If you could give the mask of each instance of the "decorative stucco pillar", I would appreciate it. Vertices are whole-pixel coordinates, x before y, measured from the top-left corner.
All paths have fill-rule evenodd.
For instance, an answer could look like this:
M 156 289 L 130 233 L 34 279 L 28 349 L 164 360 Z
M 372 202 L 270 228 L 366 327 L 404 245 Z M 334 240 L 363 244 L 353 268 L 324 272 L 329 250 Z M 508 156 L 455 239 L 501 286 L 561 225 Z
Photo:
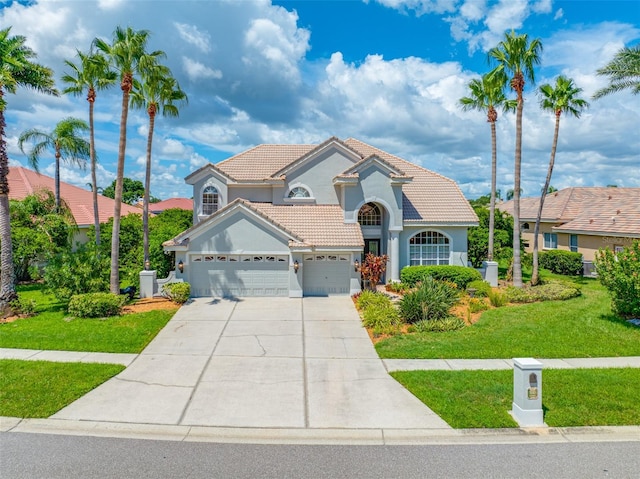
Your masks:
M 388 242 L 388 250 L 390 259 L 388 280 L 392 282 L 400 282 L 400 258 L 399 235 L 399 231 L 389 231 Z

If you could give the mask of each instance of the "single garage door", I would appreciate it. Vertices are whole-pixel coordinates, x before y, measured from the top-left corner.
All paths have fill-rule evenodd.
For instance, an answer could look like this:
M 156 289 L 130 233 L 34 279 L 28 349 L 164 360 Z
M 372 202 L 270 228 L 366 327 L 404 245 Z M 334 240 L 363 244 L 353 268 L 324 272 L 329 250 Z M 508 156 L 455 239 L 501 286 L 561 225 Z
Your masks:
M 349 294 L 350 290 L 350 255 L 346 254 L 331 254 L 325 255 L 317 254 L 315 255 L 304 255 L 303 260 L 303 294 L 309 296 L 325 296 L 335 294 Z
M 289 296 L 289 255 L 233 255 L 217 254 L 215 255 L 191 255 L 190 260 L 192 291 L 192 296 L 242 297 L 253 296 Z

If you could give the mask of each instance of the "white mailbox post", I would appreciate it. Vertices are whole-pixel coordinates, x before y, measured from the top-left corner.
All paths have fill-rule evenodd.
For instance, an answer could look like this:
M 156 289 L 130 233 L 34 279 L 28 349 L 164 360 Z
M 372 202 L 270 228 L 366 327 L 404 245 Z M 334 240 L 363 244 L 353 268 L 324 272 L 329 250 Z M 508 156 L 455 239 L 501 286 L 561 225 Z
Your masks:
M 545 426 L 543 419 L 542 400 L 542 363 L 532 358 L 513 358 L 514 370 L 514 396 L 511 413 L 520 426 L 526 427 L 539 426 Z

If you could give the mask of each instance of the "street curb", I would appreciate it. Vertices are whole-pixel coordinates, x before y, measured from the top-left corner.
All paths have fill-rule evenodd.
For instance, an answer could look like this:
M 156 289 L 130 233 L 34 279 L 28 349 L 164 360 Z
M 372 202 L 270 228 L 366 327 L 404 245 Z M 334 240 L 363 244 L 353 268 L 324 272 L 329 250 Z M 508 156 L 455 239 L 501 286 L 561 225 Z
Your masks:
M 333 445 L 439 445 L 504 444 L 591 442 L 640 442 L 640 426 L 614 426 L 551 428 L 473 429 L 377 429 L 261 428 L 206 427 L 202 426 L 142 424 L 52 419 L 25 419 L 0 416 L 0 432 L 47 434 L 193 442 L 264 444 Z

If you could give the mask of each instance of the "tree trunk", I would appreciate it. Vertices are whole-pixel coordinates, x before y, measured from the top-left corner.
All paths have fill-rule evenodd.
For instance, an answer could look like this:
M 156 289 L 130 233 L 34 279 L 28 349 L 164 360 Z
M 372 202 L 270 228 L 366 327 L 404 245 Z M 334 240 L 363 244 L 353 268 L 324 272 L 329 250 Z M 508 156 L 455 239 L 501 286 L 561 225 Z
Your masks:
M 496 128 L 495 121 L 490 122 L 491 130 L 492 154 L 491 177 L 491 194 L 490 199 L 489 222 L 488 253 L 488 260 L 493 262 L 494 252 L 494 235 L 495 213 L 496 191 L 497 161 Z
M 544 202 L 551 180 L 555 159 L 559 129 L 561 111 L 556 111 L 556 118 L 554 136 L 549 164 L 546 178 L 543 190 L 541 196 L 534 229 L 533 262 L 533 268 L 531 282 L 532 285 L 537 285 L 539 282 L 538 238 L 542 213 Z
M 55 150 L 56 148 L 55 155 L 55 187 L 54 185 L 55 191 L 55 199 L 56 213 L 60 214 L 61 208 L 60 185 L 60 164 L 61 154 L 59 148 L 56 143 Z
M 156 111 L 154 105 L 152 105 L 148 108 L 149 118 L 149 130 L 147 144 L 147 152 L 145 178 L 145 187 L 143 201 L 143 240 L 144 262 L 144 270 L 148 269 L 149 261 L 149 204 L 150 190 L 151 168 L 151 159 L 152 145 Z
M 4 109 L 0 108 L 0 250 L 0 311 L 4 310 L 6 306 L 18 296 L 15 291 L 11 231 L 10 222 L 8 174 L 9 173 L 8 158 L 6 150 Z M 0 87 L 0 103 L 2 103 L 4 92 Z
M 122 107 L 120 127 L 119 147 L 116 182 L 115 189 L 115 199 L 113 223 L 112 233 L 111 256 L 110 289 L 111 293 L 115 294 L 119 294 L 120 287 L 119 266 L 119 248 L 120 240 L 119 235 L 120 229 L 123 186 L 124 171 L 126 147 L 126 129 L 128 112 L 129 94 L 131 89 L 132 79 L 131 75 L 125 75 L 122 82 L 121 87 L 123 93 L 122 100 Z
M 94 110 L 95 92 L 90 89 L 87 98 L 89 102 L 89 114 L 90 136 L 90 153 L 91 171 L 92 191 L 94 218 L 95 240 L 97 246 L 100 246 L 100 226 L 98 200 L 96 170 L 96 164 L 94 120 Z
M 514 212 L 513 216 L 514 220 L 513 231 L 513 286 L 519 288 L 523 287 L 520 248 L 520 200 L 521 168 L 522 132 L 523 97 L 521 87 L 517 91 L 516 131 L 515 154 L 514 177 Z

